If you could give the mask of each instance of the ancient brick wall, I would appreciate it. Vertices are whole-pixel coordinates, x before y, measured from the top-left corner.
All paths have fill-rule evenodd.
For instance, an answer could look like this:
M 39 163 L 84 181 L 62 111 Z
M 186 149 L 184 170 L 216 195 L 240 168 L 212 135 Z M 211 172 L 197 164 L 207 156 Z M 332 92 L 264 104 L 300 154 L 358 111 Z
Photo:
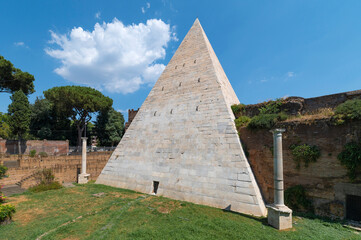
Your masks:
M 316 214 L 329 216 L 344 217 L 345 213 L 345 199 L 347 194 L 356 195 L 361 196 L 361 184 L 352 184 L 346 175 L 346 168 L 340 164 L 337 155 L 342 151 L 345 144 L 353 140 L 361 139 L 361 121 L 357 121 L 335 126 L 325 119 L 311 123 L 295 121 L 281 124 L 287 130 L 283 135 L 283 143 L 284 173 L 285 189 L 295 185 L 303 185 L 307 191 L 307 195 L 312 199 Z M 246 128 L 239 129 L 242 144 L 249 154 L 249 161 L 266 202 L 273 203 L 273 143 L 272 134 L 267 130 L 260 130 L 252 131 Z M 302 165 L 300 169 L 296 169 L 296 164 L 293 158 L 290 148 L 291 144 L 304 144 L 317 145 L 321 151 L 321 156 L 315 163 L 310 163 L 307 168 Z
M 328 108 L 334 109 L 336 107 L 340 104 L 352 99 L 361 98 L 361 90 L 340 93 L 312 98 L 293 97 L 289 97 L 283 100 L 283 104 L 280 106 L 280 110 L 286 112 L 291 115 L 304 114 L 311 114 L 316 112 L 321 109 Z M 259 108 L 264 106 L 269 102 L 264 102 L 262 103 L 246 105 L 245 108 L 245 113 L 242 114 L 252 117 L 259 114 Z
M 67 154 L 69 150 L 69 141 L 47 140 L 29 140 L 25 141 L 21 141 L 21 150 L 22 154 L 28 154 L 32 150 L 36 150 L 37 153 L 41 152 L 45 152 L 49 155 L 56 155 Z M 18 141 L 16 140 L 12 140 L 0 139 L 0 153 L 5 154 L 18 154 L 19 152 L 18 145 Z
M 353 91 L 335 94 L 317 97 L 313 98 L 309 98 L 304 100 L 304 106 L 303 113 L 311 113 L 321 108 L 334 108 L 340 104 L 348 100 L 357 98 L 361 98 L 361 90 L 355 90 L 357 91 Z
M 28 156 L 24 155 L 20 158 L 17 156 L 0 157 L 0 164 L 18 161 L 16 165 L 12 164 L 8 167 L 7 173 L 9 177 L 0 180 L 0 185 L 10 185 L 15 184 L 39 170 L 46 168 L 47 169 L 52 169 L 56 180 L 60 182 L 77 182 L 77 173 L 81 167 L 81 155 L 80 155 L 37 157 L 32 158 Z M 90 180 L 96 180 L 109 158 L 112 152 L 96 152 L 96 153 L 87 153 L 87 173 L 90 173 Z M 36 184 L 35 179 L 32 177 L 22 183 L 22 187 L 26 188 Z

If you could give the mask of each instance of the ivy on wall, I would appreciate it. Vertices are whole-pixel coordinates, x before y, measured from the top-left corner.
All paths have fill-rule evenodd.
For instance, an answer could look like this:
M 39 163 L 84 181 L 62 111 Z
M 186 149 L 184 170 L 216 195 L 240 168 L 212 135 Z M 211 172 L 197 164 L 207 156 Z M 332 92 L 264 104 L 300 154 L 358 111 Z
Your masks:
M 347 168 L 347 174 L 350 180 L 353 181 L 356 179 L 357 175 L 357 170 L 361 168 L 361 140 L 359 143 L 355 142 L 352 142 L 345 144 L 344 149 L 338 156 L 339 161 L 340 160 L 341 164 Z
M 287 188 L 285 191 L 285 204 L 293 210 L 295 211 L 304 212 L 312 212 L 313 210 L 311 201 L 307 198 L 306 192 L 305 188 L 301 185 L 297 185 Z
M 294 144 L 290 146 L 290 147 L 293 158 L 293 159 L 296 163 L 296 169 L 300 169 L 302 161 L 303 162 L 305 167 L 308 167 L 309 163 L 312 162 L 316 162 L 317 160 L 320 156 L 321 155 L 320 150 L 317 146 L 313 146 L 306 144 L 300 145 L 296 145 Z

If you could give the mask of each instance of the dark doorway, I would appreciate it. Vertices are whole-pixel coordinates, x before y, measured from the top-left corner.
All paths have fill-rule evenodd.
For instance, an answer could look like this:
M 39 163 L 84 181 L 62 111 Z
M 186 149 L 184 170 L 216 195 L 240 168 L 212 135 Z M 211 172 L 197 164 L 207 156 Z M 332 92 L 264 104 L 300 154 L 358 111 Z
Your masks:
M 78 183 L 79 176 L 81 172 L 81 168 L 78 167 L 77 169 L 76 182 Z
M 347 195 L 346 198 L 346 218 L 350 220 L 361 221 L 361 196 L 349 195 Z
M 159 181 L 153 181 L 153 193 L 156 194 L 157 194 L 158 187 L 159 185 Z

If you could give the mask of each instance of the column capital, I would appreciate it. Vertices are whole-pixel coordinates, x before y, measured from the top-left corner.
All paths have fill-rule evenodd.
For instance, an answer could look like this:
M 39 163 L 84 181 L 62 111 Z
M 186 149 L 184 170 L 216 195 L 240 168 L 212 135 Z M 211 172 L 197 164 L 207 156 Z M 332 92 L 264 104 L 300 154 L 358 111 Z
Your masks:
M 270 130 L 271 133 L 276 134 L 285 132 L 286 130 L 282 128 L 278 128 Z
M 81 137 L 82 140 L 87 140 L 89 138 L 85 137 Z

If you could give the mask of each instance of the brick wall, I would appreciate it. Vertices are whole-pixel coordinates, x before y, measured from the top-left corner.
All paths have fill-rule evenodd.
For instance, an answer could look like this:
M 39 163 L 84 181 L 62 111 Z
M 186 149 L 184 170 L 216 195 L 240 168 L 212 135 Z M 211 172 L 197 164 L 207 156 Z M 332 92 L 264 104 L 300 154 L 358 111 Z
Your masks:
M 346 175 L 346 168 L 340 164 L 337 155 L 342 151 L 345 144 L 353 140 L 361 139 L 361 121 L 356 121 L 337 126 L 332 125 L 326 120 L 320 120 L 312 123 L 300 122 L 291 122 L 281 124 L 287 130 L 283 135 L 283 143 L 284 173 L 285 189 L 295 185 L 304 185 L 308 195 L 312 200 L 317 214 L 322 215 L 340 217 L 344 217 L 345 213 L 345 199 L 347 194 L 356 195 L 361 196 L 361 184 L 351 183 Z M 246 128 L 239 129 L 241 140 L 245 147 L 249 153 L 249 161 L 266 202 L 273 203 L 273 158 L 272 151 L 273 143 L 272 134 L 267 130 L 260 130 L 252 131 Z M 290 145 L 295 144 L 303 144 L 305 143 L 318 146 L 321 151 L 321 156 L 315 163 L 310 163 L 306 169 L 302 164 L 300 170 L 296 169 L 296 165 L 291 155 Z M 357 181 L 361 183 L 361 176 Z
M 54 155 L 67 154 L 69 150 L 69 141 L 46 140 L 29 140 L 25 141 L 21 141 L 21 148 L 22 154 L 28 154 L 32 150 L 36 150 L 37 153 L 41 152 L 45 152 L 50 155 Z M 18 145 L 18 141 L 16 140 L 12 140 L 0 139 L 0 153 L 5 154 L 18 154 L 19 152 Z
M 320 109 L 329 108 L 333 109 L 342 103 L 348 100 L 359 98 L 361 98 L 361 90 L 352 91 L 340 93 L 312 98 L 293 97 L 289 97 L 284 100 L 284 104 L 281 107 L 281 111 L 285 111 L 289 114 L 293 115 L 302 114 L 311 114 L 315 112 Z M 262 103 L 246 105 L 245 108 L 245 115 L 252 117 L 259 114 L 259 109 L 267 104 L 267 102 Z
M 0 157 L 0 164 L 17 161 L 17 165 L 10 164 L 7 174 L 10 176 L 0 180 L 0 185 L 10 185 L 18 182 L 37 171 L 45 168 L 49 168 L 53 170 L 56 180 L 60 182 L 77 182 L 77 174 L 78 168 L 81 168 L 81 155 L 57 156 L 50 156 L 42 158 L 40 157 L 36 157 L 32 158 L 24 155 L 19 160 L 18 156 Z M 87 173 L 90 173 L 90 180 L 96 180 L 111 155 L 111 152 L 96 152 L 96 153 L 87 153 Z M 31 178 L 23 183 L 22 187 L 26 188 L 36 184 L 34 178 Z

